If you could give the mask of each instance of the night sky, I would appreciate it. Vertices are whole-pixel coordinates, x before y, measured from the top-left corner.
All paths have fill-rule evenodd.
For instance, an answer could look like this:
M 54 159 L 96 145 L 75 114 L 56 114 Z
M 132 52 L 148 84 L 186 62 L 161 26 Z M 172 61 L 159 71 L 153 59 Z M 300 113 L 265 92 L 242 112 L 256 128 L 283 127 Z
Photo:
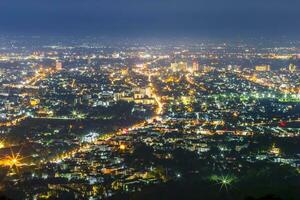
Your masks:
M 0 16 L 0 33 L 31 34 L 110 34 L 126 35 L 131 34 L 153 34 L 220 35 L 260 35 L 264 36 L 283 35 L 296 35 L 300 34 L 300 0 L 0 0 L 1 9 Z

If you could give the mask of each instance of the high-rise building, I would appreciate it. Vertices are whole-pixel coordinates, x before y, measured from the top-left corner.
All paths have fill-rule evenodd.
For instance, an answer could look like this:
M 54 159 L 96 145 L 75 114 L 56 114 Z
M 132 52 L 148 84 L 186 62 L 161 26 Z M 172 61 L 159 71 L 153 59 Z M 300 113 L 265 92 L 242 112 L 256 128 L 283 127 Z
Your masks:
M 200 71 L 199 63 L 195 61 L 192 63 L 192 71 L 195 72 Z
M 55 69 L 59 71 L 60 70 L 62 70 L 63 66 L 62 62 L 60 61 L 56 61 L 56 64 Z
M 174 72 L 183 71 L 187 71 L 188 69 L 188 63 L 186 62 L 181 62 L 177 63 L 177 62 L 175 63 L 171 63 L 171 70 Z
M 173 72 L 179 71 L 178 68 L 178 63 L 171 63 L 171 67 L 170 67 Z
M 178 65 L 179 70 L 182 71 L 187 71 L 188 69 L 188 63 L 186 62 L 179 62 Z

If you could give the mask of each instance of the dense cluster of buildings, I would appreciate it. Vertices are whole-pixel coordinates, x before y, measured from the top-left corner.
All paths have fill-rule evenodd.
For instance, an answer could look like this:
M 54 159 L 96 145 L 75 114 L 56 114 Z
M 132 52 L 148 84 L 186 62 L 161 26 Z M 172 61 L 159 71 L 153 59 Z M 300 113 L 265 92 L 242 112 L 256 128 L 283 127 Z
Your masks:
M 171 45 L 152 47 L 89 45 L 85 44 L 76 46 L 42 46 L 39 52 L 24 52 L 17 54 L 0 53 L 0 153 L 3 158 L 0 162 L 1 171 L 4 175 L 0 185 L 6 195 L 29 199 L 68 198 L 103 199 L 119 194 L 138 192 L 151 185 L 157 185 L 179 180 L 189 175 L 202 173 L 203 178 L 207 179 L 214 174 L 230 173 L 238 178 L 243 176 L 250 168 L 259 163 L 283 165 L 299 172 L 300 160 L 298 149 L 300 133 L 300 91 L 299 52 L 291 48 L 286 56 L 287 49 L 254 49 L 246 46 L 240 47 L 221 44 L 200 45 L 190 44 L 178 48 Z M 287 67 L 277 67 L 279 61 Z M 15 67 L 8 67 L 12 63 Z

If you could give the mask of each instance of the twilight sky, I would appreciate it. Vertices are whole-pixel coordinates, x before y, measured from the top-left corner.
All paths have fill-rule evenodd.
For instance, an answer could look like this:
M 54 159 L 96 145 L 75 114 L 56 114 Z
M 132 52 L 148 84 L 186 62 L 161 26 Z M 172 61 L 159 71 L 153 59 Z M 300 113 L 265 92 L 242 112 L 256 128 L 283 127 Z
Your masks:
M 179 34 L 188 35 L 192 34 L 199 35 L 260 35 L 264 36 L 273 35 L 291 35 L 295 36 L 300 35 L 300 0 L 0 0 L 0 33 L 29 34 L 86 34 L 90 35 L 101 34 L 113 34 L 122 35 L 135 34 L 139 35 L 148 34 Z

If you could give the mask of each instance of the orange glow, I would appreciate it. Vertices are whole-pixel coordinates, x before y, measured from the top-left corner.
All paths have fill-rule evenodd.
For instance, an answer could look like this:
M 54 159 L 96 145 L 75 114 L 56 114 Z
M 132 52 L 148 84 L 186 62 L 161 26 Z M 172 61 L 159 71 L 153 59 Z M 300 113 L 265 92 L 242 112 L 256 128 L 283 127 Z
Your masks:
M 4 166 L 8 166 L 10 168 L 16 168 L 18 172 L 18 167 L 22 166 L 25 164 L 21 161 L 25 158 L 20 155 L 21 148 L 16 154 L 15 154 L 11 148 L 11 155 L 8 155 L 2 159 L 0 159 L 0 165 Z
M 126 150 L 126 145 L 125 144 L 121 144 L 119 147 L 120 150 Z
M 5 146 L 4 142 L 2 141 L 0 141 L 0 149 L 4 148 Z

